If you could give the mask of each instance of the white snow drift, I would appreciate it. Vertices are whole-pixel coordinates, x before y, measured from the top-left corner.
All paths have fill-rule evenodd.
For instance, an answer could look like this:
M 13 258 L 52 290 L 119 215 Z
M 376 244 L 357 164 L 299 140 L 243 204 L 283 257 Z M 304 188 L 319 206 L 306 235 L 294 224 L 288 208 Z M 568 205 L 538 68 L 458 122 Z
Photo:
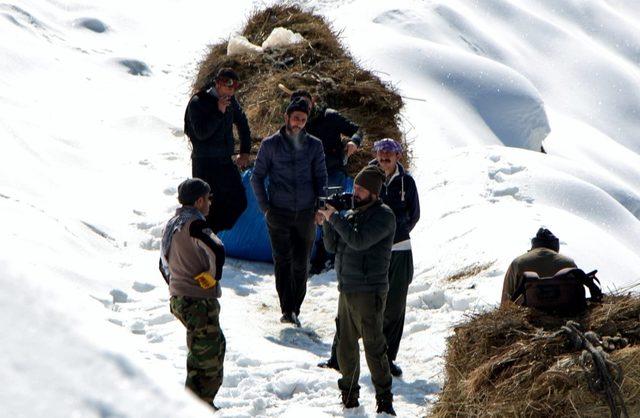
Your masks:
M 186 351 L 183 328 L 168 312 L 166 288 L 156 269 L 162 225 L 176 207 L 176 185 L 190 174 L 189 147 L 182 133 L 182 118 L 196 64 L 210 43 L 238 32 L 250 11 L 265 4 L 243 0 L 224 5 L 208 1 L 110 2 L 98 5 L 84 1 L 24 0 L 0 5 L 0 87 L 2 153 L 0 157 L 0 208 L 3 236 L 0 263 L 3 391 L 0 400 L 5 415 L 15 417 L 139 417 L 210 416 L 210 411 L 182 389 Z M 396 86 L 406 98 L 402 121 L 412 148 L 413 171 L 419 186 L 423 217 L 413 234 L 416 274 L 410 289 L 405 330 L 398 361 L 406 374 L 393 382 L 400 416 L 424 416 L 442 384 L 442 354 L 452 326 L 471 311 L 496 305 L 502 276 L 511 259 L 529 247 L 528 238 L 543 224 L 560 236 L 562 249 L 587 270 L 598 269 L 606 289 L 625 289 L 639 283 L 640 247 L 640 146 L 637 140 L 640 129 L 640 6 L 632 0 L 581 2 L 566 0 L 415 1 L 309 0 L 302 3 L 327 17 L 357 60 Z M 337 302 L 334 272 L 311 277 L 300 330 L 280 325 L 271 265 L 229 260 L 223 281 L 222 322 L 228 342 L 224 385 L 216 402 L 223 407 L 218 416 L 343 416 L 334 373 L 314 366 L 329 354 Z M 362 406 L 348 416 L 373 416 L 373 391 L 363 362 Z M 445 279 L 473 268 L 480 273 L 454 283 Z

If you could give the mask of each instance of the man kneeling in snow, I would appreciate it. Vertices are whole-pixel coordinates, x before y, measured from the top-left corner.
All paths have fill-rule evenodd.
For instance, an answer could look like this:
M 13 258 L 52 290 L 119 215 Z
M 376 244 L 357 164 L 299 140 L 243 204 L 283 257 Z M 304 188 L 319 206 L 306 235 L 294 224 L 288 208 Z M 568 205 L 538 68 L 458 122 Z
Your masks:
M 169 220 L 163 232 L 160 269 L 169 286 L 170 296 L 170 310 L 183 324 L 187 330 L 187 344 L 188 350 L 186 387 L 193 391 L 197 396 L 217 411 L 213 401 L 222 383 L 226 341 L 219 324 L 220 305 L 217 299 L 222 295 L 219 284 L 225 259 L 225 253 L 222 243 L 207 225 L 205 216 L 209 213 L 211 188 L 204 180 L 194 178 L 183 181 L 178 187 L 178 199 L 182 206 L 178 208 L 174 217 Z
M 325 220 L 323 224 L 325 247 L 337 255 L 335 263 L 340 293 L 338 311 L 338 333 L 337 355 L 342 377 L 337 383 L 342 393 L 342 402 L 346 408 L 358 407 L 360 362 L 358 339 L 363 338 L 365 354 L 376 393 L 377 411 L 395 415 L 392 405 L 392 381 L 387 354 L 387 346 L 383 330 L 385 303 L 389 288 L 388 273 L 396 225 L 394 212 L 380 200 L 380 192 L 385 179 L 385 172 L 377 166 L 366 166 L 354 179 L 354 210 L 347 213 L 347 217 L 343 219 L 333 206 L 326 205 L 326 210 L 319 210 Z
M 552 232 L 547 229 L 540 228 L 535 237 L 531 239 L 532 249 L 513 260 L 505 275 L 502 292 L 501 305 L 511 300 L 521 284 L 524 272 L 528 271 L 537 273 L 541 277 L 550 277 L 562 269 L 567 268 L 577 268 L 575 262 L 570 258 L 559 253 L 559 240 Z

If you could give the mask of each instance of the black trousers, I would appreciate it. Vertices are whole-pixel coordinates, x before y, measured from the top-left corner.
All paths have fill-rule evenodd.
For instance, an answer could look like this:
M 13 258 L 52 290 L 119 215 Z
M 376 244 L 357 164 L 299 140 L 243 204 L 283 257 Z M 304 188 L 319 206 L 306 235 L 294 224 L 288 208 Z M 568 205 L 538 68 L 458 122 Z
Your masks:
M 315 211 L 311 209 L 297 212 L 275 208 L 271 208 L 267 213 L 266 218 L 272 249 L 274 264 L 276 287 L 279 298 L 282 313 L 294 313 L 299 316 L 301 306 L 306 294 L 310 254 L 315 236 Z
M 239 170 L 229 156 L 224 158 L 192 158 L 192 176 L 197 177 L 205 181 L 210 185 L 213 199 L 211 209 L 206 221 L 215 233 L 232 228 L 240 216 L 247 207 L 247 201 Z
M 387 353 L 389 361 L 395 361 L 398 353 L 404 327 L 407 295 L 409 286 L 412 281 L 414 272 L 412 252 L 410 249 L 406 251 L 393 251 L 389 271 L 389 290 L 387 294 L 384 313 L 383 332 L 388 346 Z M 332 346 L 331 357 L 331 361 L 337 361 L 337 355 L 336 351 L 339 338 L 340 320 L 339 315 L 335 318 L 336 324 L 336 334 Z

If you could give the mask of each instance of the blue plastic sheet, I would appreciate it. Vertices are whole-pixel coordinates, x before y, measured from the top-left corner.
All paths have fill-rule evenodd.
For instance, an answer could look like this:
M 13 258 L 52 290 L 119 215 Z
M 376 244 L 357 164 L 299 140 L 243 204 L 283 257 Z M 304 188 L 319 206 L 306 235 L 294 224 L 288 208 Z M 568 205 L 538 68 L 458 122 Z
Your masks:
M 272 254 L 267 227 L 264 216 L 259 207 L 254 193 L 250 183 L 250 179 L 253 169 L 251 168 L 246 170 L 242 174 L 242 181 L 247 199 L 248 204 L 246 210 L 239 218 L 234 227 L 230 230 L 220 232 L 218 235 L 225 245 L 226 256 L 246 260 L 268 262 L 272 262 Z M 353 188 L 353 178 L 347 177 L 343 184 L 344 191 L 351 192 Z

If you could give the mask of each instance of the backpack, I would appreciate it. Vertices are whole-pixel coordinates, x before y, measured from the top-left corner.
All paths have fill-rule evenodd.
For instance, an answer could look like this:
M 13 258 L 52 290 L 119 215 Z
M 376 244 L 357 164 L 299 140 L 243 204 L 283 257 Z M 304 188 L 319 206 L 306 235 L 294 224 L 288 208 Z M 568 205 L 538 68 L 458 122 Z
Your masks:
M 524 272 L 522 283 L 511 299 L 515 301 L 521 296 L 521 305 L 540 310 L 548 313 L 573 314 L 584 311 L 588 305 L 584 287 L 588 288 L 591 294 L 591 301 L 598 302 L 602 300 L 602 292 L 600 288 L 600 283 L 596 276 L 597 269 L 587 274 L 579 268 L 566 268 L 559 271 L 552 277 L 540 278 L 536 272 Z

